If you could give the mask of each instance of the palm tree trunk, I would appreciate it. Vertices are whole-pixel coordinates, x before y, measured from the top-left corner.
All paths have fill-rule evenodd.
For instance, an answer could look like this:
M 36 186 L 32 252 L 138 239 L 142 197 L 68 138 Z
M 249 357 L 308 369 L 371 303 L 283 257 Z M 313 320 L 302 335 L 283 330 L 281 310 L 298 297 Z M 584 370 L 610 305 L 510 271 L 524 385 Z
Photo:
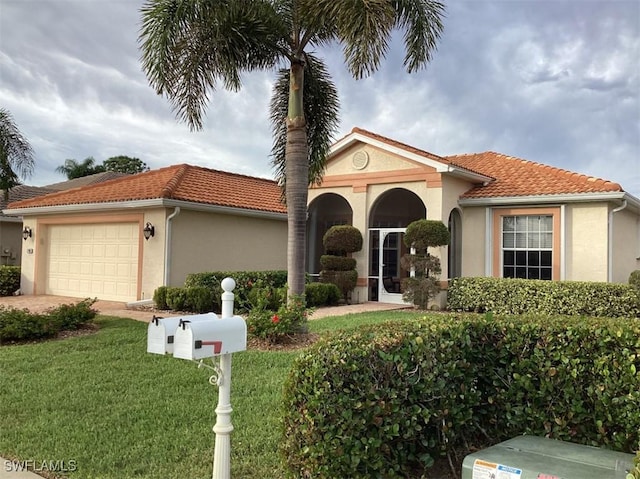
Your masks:
M 304 116 L 303 103 L 304 64 L 300 62 L 292 62 L 290 76 L 289 107 L 287 121 L 287 140 L 285 154 L 286 195 L 288 219 L 288 247 L 287 251 L 288 293 L 289 300 L 293 295 L 303 295 L 305 290 L 305 271 L 306 227 L 309 167 L 308 162 L 308 143 L 306 131 L 306 121 Z

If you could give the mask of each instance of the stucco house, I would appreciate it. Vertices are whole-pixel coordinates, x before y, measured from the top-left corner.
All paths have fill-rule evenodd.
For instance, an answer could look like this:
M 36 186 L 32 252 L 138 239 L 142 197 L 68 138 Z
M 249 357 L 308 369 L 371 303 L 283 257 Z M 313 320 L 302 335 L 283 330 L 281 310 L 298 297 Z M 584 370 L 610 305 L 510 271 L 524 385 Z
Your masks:
M 32 237 L 22 242 L 22 294 L 49 294 L 76 297 L 91 297 L 129 302 L 151 298 L 156 288 L 162 285 L 182 285 L 188 273 L 217 270 L 253 270 L 286 269 L 286 250 L 287 232 L 286 209 L 280 200 L 282 191 L 274 181 L 181 164 L 17 202 L 10 204 L 4 213 L 22 216 L 24 225 L 32 230 Z
M 443 221 L 451 229 L 451 245 L 433 251 L 441 258 L 443 279 L 461 276 L 485 276 L 564 280 L 627 282 L 630 272 L 640 268 L 640 200 L 625 192 L 619 184 L 492 152 L 442 157 L 355 127 L 350 133 L 332 146 L 322 184 L 309 189 L 308 266 L 310 274 L 319 273 L 323 233 L 333 224 L 351 224 L 362 231 L 365 239 L 362 251 L 353 255 L 357 259 L 359 278 L 353 297 L 356 301 L 374 300 L 388 302 L 402 302 L 399 281 L 410 273 L 400 268 L 400 257 L 407 252 L 402 240 L 406 226 L 414 220 L 424 218 Z
M 319 274 L 323 234 L 334 224 L 352 224 L 364 234 L 364 248 L 354 255 L 358 265 L 358 283 L 352 301 L 402 302 L 399 283 L 409 273 L 400 267 L 400 258 L 406 251 L 402 238 L 408 223 L 423 218 L 443 221 L 450 228 L 452 243 L 432 252 L 442 259 L 442 280 L 459 276 L 485 276 L 567 280 L 626 282 L 631 271 L 640 268 L 640 200 L 611 182 L 492 152 L 442 157 L 358 128 L 332 146 L 323 182 L 309 189 L 307 271 L 312 275 Z M 159 285 L 182 285 L 187 274 L 201 271 L 286 269 L 287 221 L 279 186 L 272 181 L 186 165 L 178 165 L 10 204 L 4 213 L 22 217 L 34 235 L 22 244 L 22 291 L 26 294 L 52 294 L 129 301 L 149 299 Z

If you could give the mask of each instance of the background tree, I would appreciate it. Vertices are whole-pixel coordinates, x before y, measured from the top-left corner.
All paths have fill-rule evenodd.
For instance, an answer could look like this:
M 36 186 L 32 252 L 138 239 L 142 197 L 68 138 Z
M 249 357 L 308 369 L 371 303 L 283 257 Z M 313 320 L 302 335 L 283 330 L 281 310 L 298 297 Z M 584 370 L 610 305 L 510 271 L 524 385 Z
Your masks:
M 93 157 L 89 157 L 81 162 L 79 162 L 74 159 L 66 159 L 63 165 L 57 167 L 55 171 L 66 175 L 69 180 L 104 172 L 106 168 L 102 165 L 96 165 L 95 159 Z
M 290 297 L 304 294 L 307 198 L 309 182 L 320 181 L 331 138 L 337 127 L 338 102 L 336 89 L 323 62 L 308 52 L 334 42 L 341 45 L 346 65 L 354 78 L 359 79 L 376 71 L 387 52 L 393 29 L 404 30 L 405 59 L 404 64 L 408 72 L 415 72 L 429 63 L 442 29 L 443 4 L 435 0 L 359 0 L 347 1 L 325 0 L 229 0 L 225 1 L 185 0 L 148 0 L 142 8 L 142 28 L 140 37 L 143 69 L 156 92 L 167 96 L 180 119 L 187 121 L 192 129 L 199 129 L 209 96 L 219 86 L 236 91 L 241 89 L 241 73 L 287 65 L 278 72 L 271 104 L 271 115 L 274 133 L 273 160 L 278 178 L 284 184 L 288 214 L 288 281 Z
M 29 143 L 19 130 L 10 112 L 0 107 L 0 187 L 4 192 L 4 199 L 8 199 L 10 189 L 20 184 L 20 177 L 25 178 L 29 177 L 33 172 L 35 164 L 32 148 Z
M 150 170 L 146 163 L 142 161 L 138 158 L 121 155 L 108 158 L 110 159 L 104 160 L 102 165 L 106 171 L 110 171 L 131 174 L 141 173 Z

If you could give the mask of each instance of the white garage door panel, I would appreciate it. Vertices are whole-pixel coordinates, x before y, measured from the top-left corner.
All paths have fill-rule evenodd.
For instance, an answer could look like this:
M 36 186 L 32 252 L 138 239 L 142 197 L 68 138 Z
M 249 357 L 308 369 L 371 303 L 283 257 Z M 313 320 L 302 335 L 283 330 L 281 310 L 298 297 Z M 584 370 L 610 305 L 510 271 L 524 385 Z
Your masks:
M 115 223 L 106 224 L 53 225 L 49 227 L 49 242 L 48 269 L 46 293 L 50 294 L 77 297 L 96 297 L 107 300 L 131 301 L 136 299 L 137 291 L 138 256 L 138 242 L 139 228 L 137 223 Z

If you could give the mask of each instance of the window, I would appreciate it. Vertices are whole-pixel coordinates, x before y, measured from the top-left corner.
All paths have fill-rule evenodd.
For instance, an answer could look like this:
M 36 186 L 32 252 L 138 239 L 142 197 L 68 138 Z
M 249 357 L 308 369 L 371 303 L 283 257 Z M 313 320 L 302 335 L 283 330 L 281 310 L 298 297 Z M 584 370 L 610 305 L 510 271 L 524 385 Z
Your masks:
M 520 278 L 549 280 L 553 279 L 553 251 L 554 247 L 553 228 L 553 215 L 514 215 L 512 216 L 502 216 L 502 276 L 506 278 Z

